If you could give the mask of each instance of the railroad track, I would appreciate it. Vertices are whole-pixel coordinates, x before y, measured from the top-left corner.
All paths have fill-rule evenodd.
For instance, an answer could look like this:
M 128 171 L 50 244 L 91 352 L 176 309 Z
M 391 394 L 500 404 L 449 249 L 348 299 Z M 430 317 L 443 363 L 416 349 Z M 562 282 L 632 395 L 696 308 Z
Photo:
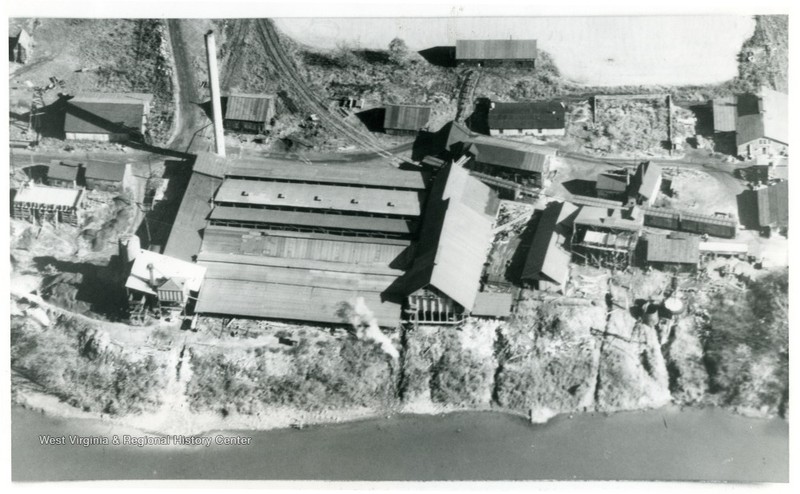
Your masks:
M 267 54 L 275 65 L 277 77 L 283 81 L 296 97 L 296 103 L 317 115 L 321 122 L 340 135 L 348 139 L 357 145 L 375 153 L 386 159 L 396 167 L 403 161 L 382 147 L 380 143 L 369 133 L 346 122 L 328 110 L 326 103 L 312 91 L 297 73 L 297 69 L 287 55 L 280 43 L 280 39 L 272 21 L 268 19 L 258 19 L 256 23 L 256 30 Z

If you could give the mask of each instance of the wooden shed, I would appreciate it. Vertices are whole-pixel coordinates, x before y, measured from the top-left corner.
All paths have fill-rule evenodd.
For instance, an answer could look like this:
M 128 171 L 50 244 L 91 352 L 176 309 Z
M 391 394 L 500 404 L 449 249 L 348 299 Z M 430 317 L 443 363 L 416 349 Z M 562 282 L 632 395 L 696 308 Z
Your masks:
M 422 129 L 427 128 L 431 113 L 431 107 L 418 105 L 388 105 L 385 110 L 384 122 L 383 126 L 386 133 L 396 135 L 415 135 Z
M 227 99 L 224 120 L 224 127 L 231 130 L 255 133 L 263 133 L 271 123 L 275 115 L 275 98 L 273 95 L 253 94 L 230 94 Z

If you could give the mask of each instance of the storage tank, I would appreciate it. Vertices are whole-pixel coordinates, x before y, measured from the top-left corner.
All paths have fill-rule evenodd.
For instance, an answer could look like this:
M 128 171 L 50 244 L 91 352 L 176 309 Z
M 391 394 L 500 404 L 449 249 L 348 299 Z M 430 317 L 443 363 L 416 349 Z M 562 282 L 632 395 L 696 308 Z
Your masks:
M 673 296 L 668 298 L 664 301 L 663 306 L 670 315 L 678 315 L 682 313 L 685 309 L 685 304 L 681 300 Z
M 137 235 L 131 235 L 120 238 L 119 243 L 119 253 L 124 265 L 134 261 L 140 251 L 140 241 Z

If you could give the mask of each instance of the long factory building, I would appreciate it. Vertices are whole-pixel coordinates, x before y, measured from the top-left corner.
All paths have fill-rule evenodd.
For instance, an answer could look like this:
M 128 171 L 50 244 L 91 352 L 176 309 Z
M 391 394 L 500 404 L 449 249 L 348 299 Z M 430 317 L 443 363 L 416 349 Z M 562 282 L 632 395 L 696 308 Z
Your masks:
M 221 316 L 267 318 L 341 324 L 348 322 L 348 308 L 360 297 L 381 326 L 395 326 L 399 320 L 402 296 L 395 297 L 386 290 L 395 284 L 413 258 L 413 246 L 426 196 L 426 178 L 420 171 L 407 171 L 388 167 L 378 170 L 358 164 L 341 163 L 331 164 L 259 159 L 225 159 L 204 152 L 196 160 L 191 178 L 164 253 L 188 260 L 193 259 L 206 268 L 206 277 L 195 308 L 196 313 Z

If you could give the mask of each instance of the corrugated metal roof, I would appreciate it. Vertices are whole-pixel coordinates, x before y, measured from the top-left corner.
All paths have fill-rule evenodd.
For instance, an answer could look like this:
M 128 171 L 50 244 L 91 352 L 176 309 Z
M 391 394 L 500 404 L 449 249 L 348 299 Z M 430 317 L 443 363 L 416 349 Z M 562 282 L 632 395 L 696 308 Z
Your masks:
M 757 200 L 759 226 L 763 227 L 770 226 L 788 226 L 788 217 L 789 211 L 788 196 L 789 190 L 788 185 L 788 181 L 784 181 L 755 191 Z
M 201 173 L 213 177 L 220 178 L 224 178 L 228 160 L 216 154 L 208 152 L 199 152 L 196 156 L 192 171 L 195 173 Z
M 594 228 L 603 228 L 618 229 L 630 231 L 641 231 L 643 224 L 643 215 L 636 215 L 629 218 L 623 218 L 621 209 L 608 208 L 589 206 L 582 206 L 580 211 L 574 221 L 575 224 Z
M 528 60 L 537 58 L 537 40 L 456 40 L 456 60 Z
M 274 117 L 274 96 L 270 95 L 232 94 L 227 97 L 225 119 L 264 123 L 268 122 Z
M 328 324 L 349 324 L 347 317 L 347 306 L 360 296 L 381 327 L 395 327 L 400 321 L 400 304 L 389 301 L 382 301 L 380 293 L 333 289 L 308 286 L 279 284 L 266 282 L 274 273 L 269 269 L 260 274 L 265 279 L 261 281 L 251 281 L 216 279 L 208 280 L 200 294 L 195 310 L 198 313 L 228 315 L 236 317 L 250 317 L 306 321 Z
M 234 159 L 229 158 L 226 174 L 231 177 L 308 182 L 335 184 L 341 184 L 421 190 L 425 188 L 425 178 L 422 172 L 410 170 L 401 170 L 391 166 L 379 167 L 373 165 L 367 166 L 355 163 L 333 163 L 329 164 L 316 162 L 308 163 L 297 161 L 246 158 Z
M 14 197 L 13 203 L 32 203 L 51 206 L 72 207 L 76 207 L 80 199 L 82 193 L 82 189 L 74 189 L 58 187 L 51 187 L 39 185 L 32 185 L 19 188 Z
M 198 262 L 208 263 L 213 262 L 228 265 L 240 265 L 242 270 L 246 270 L 248 266 L 267 266 L 289 268 L 294 270 L 295 281 L 299 284 L 306 284 L 305 278 L 312 280 L 315 273 L 320 272 L 339 272 L 353 274 L 377 275 L 396 278 L 403 274 L 402 270 L 392 268 L 384 264 L 379 263 L 371 264 L 361 264 L 343 263 L 312 259 L 304 259 L 262 256 L 257 255 L 205 252 L 198 254 Z M 388 287 L 390 282 L 381 278 L 379 286 L 372 289 L 382 291 Z M 343 277 L 342 285 L 329 285 L 337 287 L 348 288 L 347 281 Z M 370 279 L 365 278 L 364 284 Z
M 596 190 L 600 190 L 623 193 L 627 191 L 628 185 L 630 177 L 626 170 L 624 173 L 611 173 L 611 172 L 599 174 L 596 183 Z
M 759 95 L 742 95 L 738 97 L 737 102 L 738 117 L 736 123 L 736 140 L 737 146 L 762 138 L 768 138 L 788 145 L 788 94 L 781 93 L 762 86 Z
M 486 136 L 476 136 L 465 142 L 466 148 L 479 162 L 496 166 L 546 174 L 549 169 L 551 156 L 557 152 L 552 149 L 539 146 L 529 146 L 509 140 L 498 139 Z
M 543 212 L 538 222 L 523 270 L 522 279 L 527 280 L 548 281 L 563 286 L 568 279 L 569 265 L 571 254 L 564 249 L 563 245 L 566 241 L 565 232 L 560 224 L 575 217 L 576 207 L 567 202 L 550 203 Z
M 471 314 L 476 316 L 493 317 L 507 317 L 510 313 L 513 300 L 513 294 L 509 292 L 479 292 L 476 297 L 474 306 L 472 310 Z
M 718 98 L 713 100 L 713 122 L 715 132 L 728 132 L 736 130 L 737 108 L 735 96 L 729 96 L 727 97 Z
M 125 133 L 131 130 L 141 130 L 144 112 L 144 102 L 137 100 L 127 100 L 102 102 L 98 101 L 77 101 L 73 99 L 67 102 L 64 126 L 64 131 L 70 133 Z
M 132 92 L 128 93 L 114 92 L 88 92 L 79 94 L 73 97 L 69 102 L 83 102 L 106 103 L 151 103 L 154 98 L 153 94 Z
M 334 228 L 373 232 L 382 232 L 408 235 L 412 231 L 408 220 L 391 218 L 379 218 L 348 215 L 260 209 L 216 206 L 210 216 L 211 220 L 226 220 L 281 225 L 293 225 L 309 227 Z
M 416 191 L 374 189 L 370 188 L 328 185 L 257 181 L 234 179 L 225 179 L 215 197 L 215 202 L 278 207 L 290 207 L 337 211 L 342 211 L 407 216 L 417 216 L 421 213 L 420 194 Z
M 204 233 L 202 252 L 274 257 L 289 259 L 308 259 L 350 264 L 387 266 L 397 260 L 409 246 L 410 241 L 379 242 L 370 242 L 365 239 L 352 239 L 348 237 L 307 233 L 283 232 L 262 232 L 236 228 L 209 226 Z
M 410 293 L 426 286 L 431 285 L 469 311 L 473 308 L 480 285 L 480 279 L 492 237 L 492 229 L 499 205 L 499 199 L 494 191 L 470 175 L 463 167 L 452 164 L 441 170 L 436 178 L 427 204 L 415 260 L 407 276 L 406 291 Z
M 193 173 L 190 178 L 164 250 L 164 254 L 183 260 L 189 260 L 200 251 L 202 240 L 201 231 L 206 225 L 207 218 L 212 208 L 211 199 L 222 182 L 221 179 L 198 173 Z
M 549 101 L 534 101 L 532 102 L 515 102 L 507 103 L 499 102 L 493 103 L 488 115 L 488 124 L 490 129 L 565 129 L 565 108 L 562 103 Z
M 692 235 L 659 235 L 651 234 L 646 237 L 646 258 L 647 262 L 671 263 L 680 264 L 697 264 L 699 260 L 699 251 L 700 237 Z
M 426 127 L 430 118 L 431 111 L 431 107 L 427 106 L 411 105 L 387 105 L 385 109 L 384 124 L 384 129 L 418 130 Z
M 77 178 L 79 167 L 75 166 L 71 166 L 58 164 L 53 164 L 48 167 L 48 179 L 64 180 L 71 181 L 75 181 Z
M 85 178 L 117 182 L 120 182 L 124 179 L 125 173 L 129 165 L 125 163 L 90 162 L 89 162 L 85 163 Z

